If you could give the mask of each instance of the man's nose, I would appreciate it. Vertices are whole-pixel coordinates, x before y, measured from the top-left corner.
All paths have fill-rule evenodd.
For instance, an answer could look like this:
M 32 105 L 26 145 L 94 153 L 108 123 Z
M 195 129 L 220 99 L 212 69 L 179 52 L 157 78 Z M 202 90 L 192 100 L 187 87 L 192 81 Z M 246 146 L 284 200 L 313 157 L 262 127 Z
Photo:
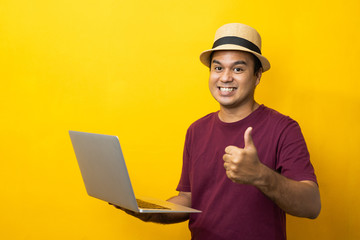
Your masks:
M 220 77 L 220 81 L 225 82 L 231 82 L 232 80 L 232 75 L 230 70 L 226 70 L 224 71 L 223 71 Z

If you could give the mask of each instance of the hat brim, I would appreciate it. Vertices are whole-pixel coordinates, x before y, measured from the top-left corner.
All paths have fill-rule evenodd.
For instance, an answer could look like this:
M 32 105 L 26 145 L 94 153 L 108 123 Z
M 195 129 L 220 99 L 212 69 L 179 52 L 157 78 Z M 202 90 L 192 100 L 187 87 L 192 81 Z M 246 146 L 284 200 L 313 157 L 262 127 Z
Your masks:
M 268 60 L 263 56 L 256 52 L 250 50 L 244 47 L 236 45 L 230 44 L 224 44 L 226 45 L 222 45 L 215 48 L 204 51 L 200 54 L 200 60 L 205 66 L 210 67 L 210 57 L 211 53 L 215 51 L 228 50 L 244 51 L 247 52 L 254 54 L 260 61 L 262 65 L 263 72 L 264 72 L 270 69 L 270 64 Z

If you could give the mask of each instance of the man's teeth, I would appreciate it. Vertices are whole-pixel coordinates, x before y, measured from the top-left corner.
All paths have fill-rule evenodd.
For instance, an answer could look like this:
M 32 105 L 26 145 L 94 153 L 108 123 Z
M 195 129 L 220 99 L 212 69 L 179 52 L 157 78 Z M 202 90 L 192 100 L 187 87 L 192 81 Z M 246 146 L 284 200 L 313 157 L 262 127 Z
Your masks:
M 226 88 L 220 87 L 220 89 L 221 91 L 230 92 L 235 90 L 237 88 Z

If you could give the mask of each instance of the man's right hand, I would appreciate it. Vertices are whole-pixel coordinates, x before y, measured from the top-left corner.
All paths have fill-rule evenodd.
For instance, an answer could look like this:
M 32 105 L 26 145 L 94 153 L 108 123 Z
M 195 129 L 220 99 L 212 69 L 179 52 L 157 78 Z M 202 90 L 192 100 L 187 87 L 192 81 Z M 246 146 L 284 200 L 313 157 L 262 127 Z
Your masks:
M 151 218 L 151 215 L 155 215 L 152 213 L 140 213 L 129 210 L 113 204 L 109 203 L 109 205 L 111 205 L 118 209 L 119 209 L 130 215 L 139 219 L 145 222 L 149 222 Z
M 152 222 L 166 224 L 177 223 L 185 221 L 189 219 L 189 214 L 187 213 L 140 213 L 129 210 L 113 204 L 109 203 L 111 205 L 118 209 L 119 209 L 134 217 L 135 217 L 145 222 Z M 179 192 L 179 195 L 173 197 L 166 201 L 181 205 L 188 207 L 191 207 L 191 192 Z

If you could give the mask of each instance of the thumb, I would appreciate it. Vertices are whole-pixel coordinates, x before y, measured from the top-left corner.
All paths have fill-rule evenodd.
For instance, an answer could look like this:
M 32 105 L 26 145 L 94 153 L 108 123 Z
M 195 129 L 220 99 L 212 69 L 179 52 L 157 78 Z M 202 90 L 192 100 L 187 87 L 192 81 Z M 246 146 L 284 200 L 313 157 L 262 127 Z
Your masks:
M 251 133 L 252 133 L 252 127 L 248 127 L 245 132 L 244 135 L 244 140 L 245 146 L 244 145 L 245 150 L 247 148 L 255 147 L 255 145 L 254 145 Z

